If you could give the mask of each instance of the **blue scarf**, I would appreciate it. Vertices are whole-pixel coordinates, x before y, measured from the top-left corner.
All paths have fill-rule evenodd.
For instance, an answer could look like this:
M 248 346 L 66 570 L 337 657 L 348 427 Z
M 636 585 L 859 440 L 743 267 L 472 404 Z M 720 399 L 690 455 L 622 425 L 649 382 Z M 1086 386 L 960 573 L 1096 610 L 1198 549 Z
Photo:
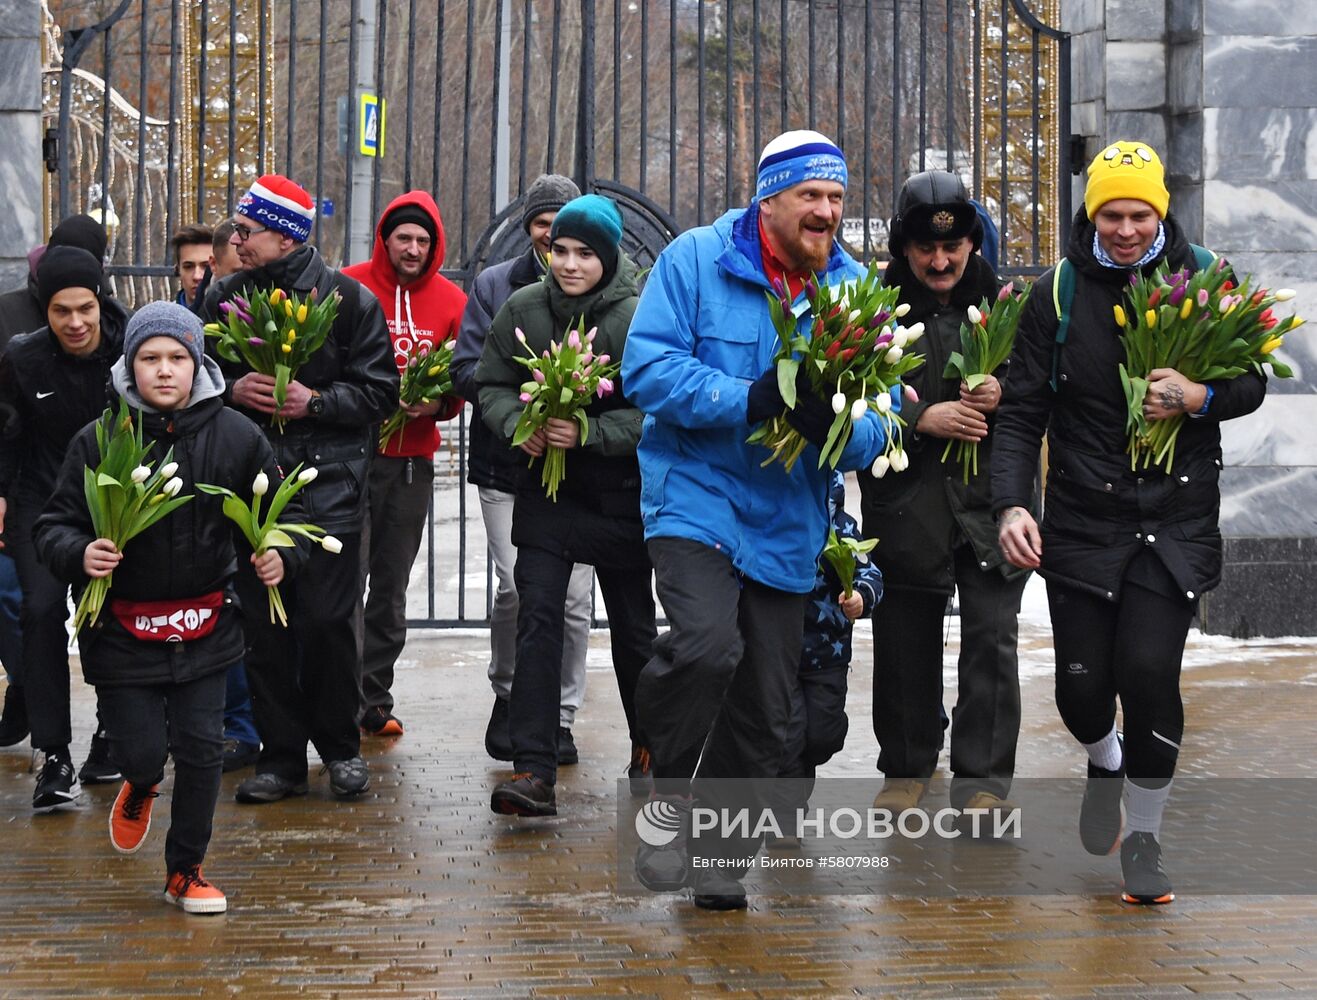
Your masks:
M 1158 258 L 1162 253 L 1165 247 L 1166 239 L 1164 223 L 1159 222 L 1157 235 L 1151 247 L 1139 261 L 1128 267 L 1114 261 L 1101 245 L 1096 232 L 1093 239 L 1093 256 L 1102 266 L 1115 269 L 1140 269 L 1145 265 Z

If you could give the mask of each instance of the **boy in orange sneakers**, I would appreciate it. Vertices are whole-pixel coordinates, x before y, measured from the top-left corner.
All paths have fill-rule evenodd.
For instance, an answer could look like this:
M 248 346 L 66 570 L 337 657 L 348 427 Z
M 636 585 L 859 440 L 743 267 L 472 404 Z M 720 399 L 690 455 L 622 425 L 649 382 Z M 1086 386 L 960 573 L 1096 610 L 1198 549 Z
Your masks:
M 78 635 L 84 676 L 95 687 L 110 735 L 112 755 L 126 779 L 108 820 L 112 845 L 120 854 L 136 853 L 145 841 L 166 758 L 172 754 L 175 768 L 170 829 L 165 841 L 166 900 L 190 913 L 222 913 L 228 906 L 224 894 L 201 875 L 221 779 L 226 672 L 245 652 L 241 619 L 234 605 L 232 582 L 240 558 L 249 558 L 263 584 L 276 585 L 285 577 L 285 563 L 301 565 L 304 549 L 272 550 L 259 557 L 235 548 L 235 527 L 222 512 L 222 499 L 196 490 L 197 482 L 226 486 L 249 500 L 259 476 L 274 485 L 282 478 L 268 441 L 254 423 L 222 405 L 224 381 L 216 362 L 203 355 L 203 327 L 192 313 L 176 303 L 147 304 L 127 323 L 123 355 L 111 369 L 112 386 L 142 422 L 144 439 L 152 442 L 147 461 L 157 468 L 172 447 L 173 475 L 193 498 L 126 544 L 123 551 L 94 533 L 83 489 L 84 469 L 99 463 L 94 423 L 83 429 L 72 441 L 53 496 L 35 528 L 38 553 L 56 576 L 78 584 L 113 573 L 112 585 L 99 618 Z

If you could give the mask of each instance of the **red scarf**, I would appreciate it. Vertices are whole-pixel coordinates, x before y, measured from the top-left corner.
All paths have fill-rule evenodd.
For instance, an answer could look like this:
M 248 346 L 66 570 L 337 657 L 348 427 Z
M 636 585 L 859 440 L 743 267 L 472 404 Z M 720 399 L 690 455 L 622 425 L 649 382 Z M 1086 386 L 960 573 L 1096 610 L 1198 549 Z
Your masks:
M 790 298 L 794 301 L 799 294 L 810 272 L 808 267 L 795 271 L 789 271 L 776 254 L 768 234 L 764 227 L 762 215 L 758 218 L 758 226 L 761 249 L 762 262 L 765 273 L 771 283 L 774 278 L 779 278 L 785 282 Z

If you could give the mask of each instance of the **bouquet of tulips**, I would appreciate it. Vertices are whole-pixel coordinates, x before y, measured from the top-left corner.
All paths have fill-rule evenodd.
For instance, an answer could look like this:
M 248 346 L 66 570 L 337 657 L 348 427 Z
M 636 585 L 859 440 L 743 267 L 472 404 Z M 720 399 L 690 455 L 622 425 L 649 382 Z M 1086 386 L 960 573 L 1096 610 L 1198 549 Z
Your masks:
M 518 341 L 527 348 L 528 356 L 513 359 L 529 369 L 531 378 L 520 386 L 520 398 L 525 407 L 515 427 L 512 442 L 514 447 L 524 442 L 551 417 L 577 421 L 580 432 L 580 443 L 584 445 L 588 434 L 588 419 L 583 409 L 595 397 L 603 398 L 614 391 L 614 380 L 621 363 L 611 362 L 608 354 L 595 355 L 592 351 L 597 329 L 585 332 L 583 318 L 577 329 L 569 330 L 564 340 L 554 343 L 538 357 L 527 346 L 525 333 L 518 327 L 515 332 Z M 549 446 L 545 452 L 541 479 L 548 497 L 556 502 L 557 488 L 565 476 L 565 453 L 563 448 Z
M 450 368 L 455 340 L 447 339 L 434 349 L 426 342 L 417 343 L 409 352 L 406 366 L 401 374 L 400 387 L 400 404 L 413 405 L 434 401 L 451 392 L 453 387 Z M 380 435 L 380 447 L 385 449 L 393 437 L 400 433 L 411 418 L 401 406 L 382 425 Z
M 216 351 L 228 361 L 244 363 L 254 371 L 275 378 L 274 397 L 277 409 L 285 404 L 287 385 L 323 344 L 334 322 L 341 297 L 337 291 L 318 302 L 315 288 L 307 296 L 289 295 L 277 288 L 269 291 L 248 292 L 248 296 L 237 295 L 219 306 L 225 321 L 205 325 L 205 333 L 216 340 Z M 282 432 L 285 420 L 276 413 L 271 422 Z
M 198 483 L 197 488 L 206 494 L 223 496 L 223 513 L 238 526 L 257 556 L 263 555 L 271 548 L 292 548 L 296 543 L 292 536 L 297 535 L 310 539 L 332 554 L 340 553 L 343 545 L 338 539 L 325 533 L 324 529 L 313 524 L 282 522 L 278 519 L 294 494 L 318 475 L 316 468 L 302 469 L 300 463 L 277 489 L 264 516 L 261 515 L 262 498 L 269 492 L 269 478 L 264 472 L 258 473 L 252 485 L 253 498 L 250 505 L 246 504 L 230 488 Z M 267 586 L 271 624 L 277 622 L 287 627 L 288 618 L 277 586 Z
M 843 597 L 850 598 L 853 592 L 856 569 L 860 562 L 878 543 L 878 538 L 864 540 L 838 536 L 835 529 L 830 530 L 828 541 L 822 553 L 822 557 L 835 572 L 842 586 Z
M 172 447 L 166 454 L 160 467 L 155 469 L 145 460 L 151 446 L 144 442 L 141 421 L 133 422 L 125 402 L 121 401 L 116 415 L 107 409 L 96 424 L 95 433 L 100 458 L 96 468 L 84 467 L 84 490 L 95 536 L 111 540 L 120 553 L 131 539 L 190 500 L 192 496 L 179 496 L 183 483 L 175 474 L 178 467 L 172 459 Z M 75 609 L 74 630 L 96 622 L 111 586 L 112 573 L 104 577 L 91 578 Z
M 944 378 L 959 378 L 971 392 L 1010 357 L 1021 314 L 1029 293 L 1028 287 L 1018 294 L 1014 292 L 1014 282 L 1009 282 L 1000 291 L 991 307 L 985 298 L 979 306 L 970 306 L 967 311 L 968 323 L 962 323 L 960 328 L 961 350 L 951 354 L 943 373 Z M 941 457 L 942 462 L 946 462 L 953 445 L 957 446 L 957 460 L 962 468 L 963 483 L 968 484 L 970 477 L 978 474 L 978 442 L 948 440 Z
M 1236 288 L 1224 261 L 1218 261 L 1215 266 L 1194 273 L 1187 269 L 1171 273 L 1165 264 L 1149 277 L 1132 276 L 1128 292 L 1129 312 L 1119 304 L 1113 308 L 1127 362 L 1119 367 L 1127 404 L 1128 447 L 1132 469 L 1157 464 L 1168 473 L 1172 470 L 1176 440 L 1186 417 L 1183 413 L 1161 421 L 1148 421 L 1142 410 L 1152 370 L 1169 367 L 1198 383 L 1235 378 L 1251 369 L 1261 373 L 1266 363 L 1277 378 L 1292 377 L 1291 369 L 1272 355 L 1283 342 L 1283 336 L 1305 322 L 1298 316 L 1276 317 L 1271 307 L 1294 298 L 1294 290 L 1257 288 L 1251 275 Z
M 896 304 L 900 289 L 884 287 L 876 263 L 859 279 L 834 286 L 821 286 L 813 274 L 806 279 L 805 288 L 813 320 L 808 330 L 799 330 L 788 290 L 779 278 L 773 281 L 773 293 L 768 295 L 770 314 L 781 343 L 775 357 L 779 390 L 788 409 L 796 407 L 798 375 L 821 398 L 830 399 L 835 418 L 819 456 L 819 468 L 826 463 L 835 468 L 852 435 L 852 424 L 871 410 L 879 413 L 888 430 L 886 448 L 875 464 L 875 476 L 904 469 L 909 461 L 901 446 L 900 418 L 892 409 L 891 389 L 897 385 L 902 375 L 923 363 L 923 356 L 906 353 L 908 346 L 923 334 L 923 323 L 907 328 L 896 322 L 910 310 L 907 304 Z M 780 460 L 789 472 L 805 448 L 807 441 L 790 425 L 784 413 L 761 424 L 746 440 L 773 449 L 763 466 Z

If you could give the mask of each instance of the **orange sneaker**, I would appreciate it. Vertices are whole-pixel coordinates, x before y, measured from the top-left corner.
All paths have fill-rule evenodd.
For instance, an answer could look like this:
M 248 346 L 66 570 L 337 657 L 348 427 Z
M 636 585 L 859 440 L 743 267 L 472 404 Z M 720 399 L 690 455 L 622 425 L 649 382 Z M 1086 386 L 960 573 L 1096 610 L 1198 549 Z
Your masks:
M 364 714 L 360 723 L 361 734 L 368 736 L 395 737 L 404 735 L 404 728 L 402 724 L 391 712 L 379 707 L 370 707 Z
M 122 854 L 133 854 L 140 849 L 150 828 L 151 822 L 152 800 L 158 796 L 156 784 L 140 790 L 128 782 L 124 782 L 115 800 L 109 818 L 110 839 L 115 850 Z
M 180 907 L 187 913 L 207 914 L 222 913 L 226 911 L 227 901 L 223 893 L 204 878 L 199 865 L 170 874 L 165 888 L 164 897 L 166 901 Z

